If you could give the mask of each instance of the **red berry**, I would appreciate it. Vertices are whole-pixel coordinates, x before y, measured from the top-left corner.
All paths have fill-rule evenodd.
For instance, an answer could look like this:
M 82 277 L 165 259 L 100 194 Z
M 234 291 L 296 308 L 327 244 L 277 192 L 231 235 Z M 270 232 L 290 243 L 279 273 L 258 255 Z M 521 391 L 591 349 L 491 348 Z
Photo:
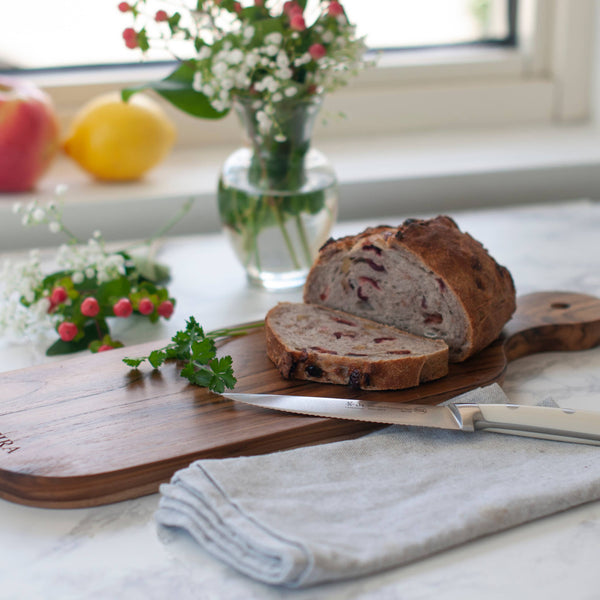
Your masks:
M 52 305 L 60 304 L 65 302 L 68 297 L 67 293 L 64 287 L 58 286 L 52 290 L 50 297 L 50 301 Z
M 334 0 L 332 0 L 329 5 L 328 10 L 328 14 L 331 16 L 335 16 L 333 17 L 339 16 L 344 14 L 344 10 L 342 6 L 338 1 Z
M 154 310 L 154 305 L 152 301 L 148 298 L 142 298 L 139 303 L 138 308 L 139 312 L 143 315 L 147 315 L 151 314 Z
M 63 321 L 58 327 L 58 332 L 59 336 L 63 341 L 68 342 L 73 340 L 77 334 L 78 330 L 77 325 L 73 323 L 68 321 Z
M 309 54 L 314 60 L 318 60 L 326 55 L 326 50 L 323 45 L 319 43 L 315 43 L 310 46 L 308 50 Z
M 233 7 L 235 11 L 239 14 L 241 13 L 243 8 L 240 2 L 236 1 L 233 3 Z
M 94 317 L 100 312 L 100 307 L 98 301 L 93 297 L 89 297 L 84 299 L 81 305 L 81 313 L 85 316 L 90 317 Z
M 299 31 L 305 31 L 306 27 L 305 21 L 301 13 L 292 13 L 290 20 L 290 26 L 292 30 Z
M 298 13 L 302 14 L 302 9 L 295 0 L 290 0 L 285 2 L 283 6 L 283 12 L 287 14 L 290 18 L 293 14 Z
M 98 348 L 97 352 L 102 352 L 106 351 L 114 349 L 112 348 L 114 347 L 106 344 L 105 344 L 103 345 L 102 345 Z
M 171 317 L 174 311 L 174 306 L 172 302 L 168 300 L 165 300 L 159 305 L 157 310 L 159 315 L 167 319 Z
M 139 46 L 137 32 L 132 28 L 126 28 L 123 32 L 122 36 L 125 42 L 125 44 L 128 48 L 133 49 Z
M 168 21 L 168 15 L 166 11 L 162 10 L 158 10 L 155 15 L 155 21 L 157 22 L 161 22 Z
M 133 308 L 130 300 L 126 298 L 122 298 L 117 302 L 113 305 L 113 309 L 115 316 L 125 318 L 129 317 L 133 313 Z
M 131 11 L 131 6 L 126 2 L 120 2 L 118 5 L 118 9 L 122 12 L 128 12 L 130 9 Z

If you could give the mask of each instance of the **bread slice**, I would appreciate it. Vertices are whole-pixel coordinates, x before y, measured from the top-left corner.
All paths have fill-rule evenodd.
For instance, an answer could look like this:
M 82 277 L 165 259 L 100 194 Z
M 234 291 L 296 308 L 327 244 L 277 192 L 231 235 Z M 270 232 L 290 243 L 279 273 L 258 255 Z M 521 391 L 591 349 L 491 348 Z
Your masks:
M 480 243 L 466 233 L 461 232 L 455 222 L 446 215 L 427 220 L 408 220 L 398 227 L 383 226 L 368 229 L 357 235 L 330 241 L 323 246 L 308 276 L 304 289 L 304 301 L 334 308 L 359 316 L 372 319 L 418 335 L 443 339 L 449 345 L 451 362 L 463 361 L 488 345 L 497 338 L 516 308 L 515 288 L 509 271 L 494 260 Z
M 374 390 L 402 389 L 445 376 L 448 371 L 448 348 L 444 342 L 415 336 L 391 327 L 335 310 L 313 304 L 281 302 L 267 313 L 265 323 L 267 354 L 284 377 L 346 385 L 357 389 Z

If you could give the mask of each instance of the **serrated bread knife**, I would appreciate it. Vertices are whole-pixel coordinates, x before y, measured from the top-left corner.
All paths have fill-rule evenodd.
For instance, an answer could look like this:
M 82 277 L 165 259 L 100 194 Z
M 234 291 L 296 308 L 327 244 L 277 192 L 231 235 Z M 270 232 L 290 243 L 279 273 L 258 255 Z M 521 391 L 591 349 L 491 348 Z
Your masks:
M 477 430 L 587 444 L 600 445 L 600 412 L 549 407 L 502 404 L 447 403 L 443 406 L 435 406 L 376 401 L 300 396 L 239 393 L 224 393 L 224 397 L 263 408 L 312 416 L 355 420 L 376 423 L 405 425 L 472 432 Z

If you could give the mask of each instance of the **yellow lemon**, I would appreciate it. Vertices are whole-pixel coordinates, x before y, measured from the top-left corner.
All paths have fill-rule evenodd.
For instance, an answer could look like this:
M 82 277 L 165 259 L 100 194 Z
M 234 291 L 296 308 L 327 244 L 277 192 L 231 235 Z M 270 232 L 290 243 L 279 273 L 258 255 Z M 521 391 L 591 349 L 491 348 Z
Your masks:
M 119 91 L 97 97 L 83 107 L 74 118 L 64 144 L 64 151 L 84 169 L 99 179 L 115 181 L 124 181 L 137 179 L 164 159 L 173 146 L 176 135 L 175 128 L 163 110 L 156 102 L 141 94 L 136 94 L 126 102 L 122 100 Z

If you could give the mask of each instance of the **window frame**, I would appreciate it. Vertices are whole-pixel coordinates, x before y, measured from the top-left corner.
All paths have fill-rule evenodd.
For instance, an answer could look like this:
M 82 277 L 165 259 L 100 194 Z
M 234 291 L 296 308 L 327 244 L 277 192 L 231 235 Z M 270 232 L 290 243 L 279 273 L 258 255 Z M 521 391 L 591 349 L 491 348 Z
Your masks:
M 417 131 L 530 124 L 561 124 L 585 121 L 591 117 L 591 82 L 594 11 L 594 0 L 520 0 L 518 7 L 518 47 L 466 46 L 387 52 L 380 56 L 376 67 L 368 69 L 347 86 L 326 98 L 323 111 L 328 126 L 318 126 L 316 138 L 369 135 L 393 135 Z M 133 67 L 45 72 L 27 75 L 51 94 L 65 128 L 83 103 L 99 94 L 165 76 L 171 67 L 162 65 L 140 65 Z M 239 141 L 239 130 L 233 116 L 217 122 L 195 119 L 163 104 L 179 129 L 179 146 L 226 144 Z M 331 118 L 341 113 L 347 118 Z

